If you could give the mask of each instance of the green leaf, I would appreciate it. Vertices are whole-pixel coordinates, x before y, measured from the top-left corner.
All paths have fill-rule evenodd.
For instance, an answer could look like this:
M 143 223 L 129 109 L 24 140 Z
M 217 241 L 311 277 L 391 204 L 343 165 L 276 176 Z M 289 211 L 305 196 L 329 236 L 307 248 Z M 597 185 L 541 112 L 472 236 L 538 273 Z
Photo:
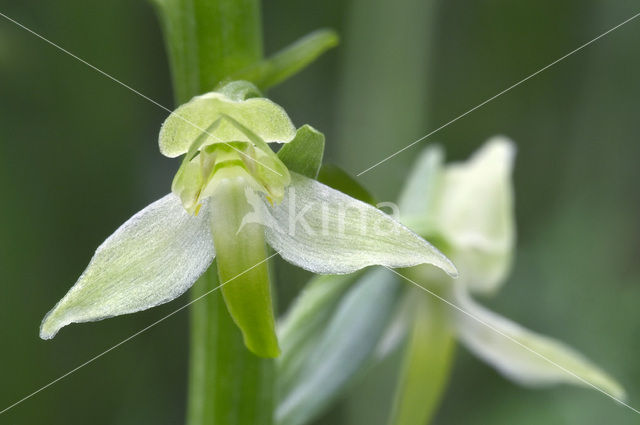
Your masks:
M 203 95 L 195 97 L 175 110 L 163 123 L 159 136 L 159 146 L 162 154 L 169 157 L 176 157 L 185 153 L 196 139 L 204 133 L 208 136 L 201 144 L 224 143 L 239 141 L 251 142 L 251 138 L 235 124 L 233 120 L 245 127 L 266 143 L 274 142 L 285 143 L 295 138 L 295 128 L 283 108 L 266 98 L 251 98 L 244 100 L 235 100 L 229 97 L 222 92 L 210 92 Z M 209 126 L 222 116 L 229 116 L 232 120 L 223 120 L 210 132 L 206 131 Z
M 254 83 L 259 87 L 264 90 L 274 86 L 284 81 L 299 72 L 311 63 L 326 51 L 338 45 L 339 38 L 335 31 L 327 29 L 321 29 L 313 32 L 300 39 L 291 45 L 285 48 L 269 58 L 260 62 L 255 65 L 241 71 L 233 76 L 234 79 L 248 80 Z
M 429 423 L 429 419 L 433 416 L 446 386 L 446 382 L 450 371 L 455 344 L 455 340 L 449 322 L 448 306 L 430 295 L 420 291 L 416 288 L 410 288 L 409 294 L 413 314 L 409 317 L 411 329 L 405 350 L 403 363 L 395 396 L 394 404 L 389 425 L 420 425 Z
M 59 329 L 71 323 L 93 321 L 147 309 L 172 300 L 184 293 L 209 266 L 215 254 L 209 230 L 209 211 L 206 205 L 197 217 L 187 214 L 176 195 L 169 194 L 140 211 L 127 221 L 99 246 L 87 268 L 65 296 L 46 316 L 41 324 L 40 335 L 43 339 L 53 338 Z
M 296 135 L 292 141 L 284 145 L 277 154 L 280 160 L 287 166 L 289 170 L 313 179 L 317 177 L 319 171 L 322 164 L 325 138 L 323 134 L 307 124 L 297 130 Z
M 384 265 L 390 267 L 407 267 L 419 264 L 431 264 L 454 276 L 457 272 L 452 263 L 434 247 L 388 215 L 372 206 L 299 174 L 291 173 L 291 184 L 287 187 L 283 201 L 273 207 L 264 203 L 263 216 L 267 219 L 265 231 L 267 241 L 287 261 L 312 272 L 322 274 L 335 274 L 350 273 L 371 265 Z
M 321 167 L 318 175 L 317 180 L 322 183 L 361 201 L 374 206 L 377 202 L 367 189 L 339 167 L 331 164 L 326 164 Z
M 276 424 L 281 425 L 300 425 L 306 423 L 315 417 L 344 391 L 348 385 L 369 361 L 390 319 L 397 296 L 399 286 L 393 284 L 394 278 L 387 269 L 377 269 L 365 274 L 342 298 L 330 320 L 322 332 L 316 334 L 317 344 L 305 354 L 304 365 L 297 365 L 297 372 L 286 390 L 281 394 L 276 411 Z M 288 373 L 280 368 L 279 375 Z
M 356 273 L 348 275 L 324 275 L 314 277 L 297 298 L 278 327 L 278 334 L 282 349 L 282 354 L 278 359 L 278 387 L 280 393 L 288 392 L 295 383 L 309 355 L 319 341 L 318 337 L 326 326 L 340 300 L 360 274 Z
M 462 342 L 476 355 L 494 367 L 503 375 L 519 384 L 536 387 L 561 383 L 567 383 L 589 387 L 593 386 L 620 399 L 625 398 L 625 393 L 620 384 L 582 355 L 563 343 L 524 328 L 518 324 L 491 311 L 474 302 L 461 285 L 456 285 L 455 303 L 468 314 L 457 310 L 453 312 L 457 331 Z

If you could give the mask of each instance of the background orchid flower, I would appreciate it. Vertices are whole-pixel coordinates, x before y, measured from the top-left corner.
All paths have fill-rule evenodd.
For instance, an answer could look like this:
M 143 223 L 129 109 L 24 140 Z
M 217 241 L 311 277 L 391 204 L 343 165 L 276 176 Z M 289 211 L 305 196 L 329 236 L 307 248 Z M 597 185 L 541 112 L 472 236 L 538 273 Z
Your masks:
M 41 327 L 41 338 L 50 339 L 64 326 L 70 323 L 92 321 L 142 310 L 170 301 L 185 292 L 210 265 L 215 257 L 227 309 L 243 333 L 246 346 L 259 356 L 274 357 L 279 354 L 267 267 L 267 243 L 289 262 L 316 273 L 348 273 L 376 264 L 399 268 L 430 263 L 455 276 L 456 269 L 446 257 L 430 244 L 380 210 L 314 180 L 322 159 L 324 136 L 308 125 L 296 130 L 285 111 L 270 100 L 259 96 L 257 89 L 249 83 L 233 82 L 214 92 L 196 97 L 173 112 L 163 124 L 159 138 L 160 152 L 169 157 L 185 156 L 173 182 L 171 193 L 143 209 L 126 222 L 99 247 L 79 280 L 46 316 Z M 276 155 L 267 144 L 271 142 L 286 144 Z
M 501 374 L 519 384 L 535 387 L 560 383 L 568 383 L 596 388 L 618 398 L 625 398 L 624 390 L 614 379 L 579 353 L 561 342 L 529 330 L 485 308 L 474 301 L 470 293 L 492 294 L 506 281 L 515 247 L 515 224 L 511 175 L 515 154 L 515 144 L 505 137 L 493 137 L 466 162 L 443 165 L 443 153 L 438 147 L 426 149 L 418 160 L 404 192 L 400 198 L 400 209 L 405 216 L 402 220 L 420 229 L 419 234 L 440 240 L 440 248 L 455 261 L 460 271 L 459 279 L 455 281 L 415 266 L 403 273 L 412 283 L 420 285 L 450 302 L 453 306 L 444 306 L 441 300 L 433 300 L 433 295 L 425 294 L 425 302 L 417 302 L 409 307 L 414 312 L 404 317 L 410 333 L 405 362 L 405 374 L 420 368 L 421 359 L 419 353 L 429 351 L 422 342 L 429 339 L 428 332 L 434 332 L 433 325 L 425 322 L 425 310 L 433 310 L 435 302 L 445 309 L 441 315 L 446 321 L 437 325 L 454 336 L 474 354 L 495 368 Z M 394 413 L 399 424 L 404 418 L 420 415 L 421 409 L 398 396 Z M 419 389 L 424 382 L 415 381 L 408 384 L 407 393 Z M 443 341 L 448 339 L 448 335 L 441 335 Z
M 439 148 L 427 148 L 418 160 L 407 187 L 400 200 L 400 210 L 408 214 L 406 221 L 416 223 L 417 206 L 413 203 L 420 193 L 419 182 L 425 174 L 431 176 L 431 182 L 426 182 L 427 193 L 421 234 L 443 240 L 443 248 L 456 262 L 460 271 L 458 281 L 449 280 L 445 295 L 464 311 L 450 309 L 452 325 L 461 342 L 474 353 L 507 377 L 521 384 L 534 386 L 564 382 L 585 385 L 589 383 L 618 397 L 624 397 L 624 391 L 613 379 L 579 354 L 562 343 L 528 330 L 478 305 L 469 293 L 493 293 L 505 282 L 508 273 L 515 245 L 515 223 L 513 209 L 513 192 L 511 179 L 515 150 L 514 143 L 502 136 L 491 139 L 466 162 L 442 166 L 443 156 Z M 523 347 L 527 347 L 577 375 L 569 373 Z M 420 284 L 425 282 L 418 267 L 415 274 Z M 501 332 L 524 345 L 520 346 L 494 330 Z
M 298 425 L 307 423 L 333 400 L 363 366 L 382 359 L 404 342 L 405 354 L 392 414 L 391 424 L 423 424 L 433 410 L 446 381 L 456 339 L 506 377 L 519 384 L 536 387 L 559 383 L 568 383 L 598 388 L 618 398 L 624 397 L 624 391 L 617 382 L 586 358 L 563 343 L 529 330 L 481 306 L 471 297 L 470 293 L 493 294 L 505 281 L 509 271 L 515 245 L 515 226 L 511 177 L 515 153 L 515 145 L 504 136 L 489 139 L 468 161 L 445 165 L 443 151 L 438 147 L 428 147 L 419 157 L 398 203 L 402 222 L 433 242 L 455 263 L 459 271 L 458 279 L 452 279 L 437 270 L 416 266 L 397 272 L 386 270 L 369 271 L 346 282 L 343 277 L 315 278 L 295 302 L 280 327 L 284 349 L 280 364 L 282 395 L 278 412 L 278 425 Z M 353 296 L 366 305 L 368 299 L 380 299 L 382 294 L 393 302 L 380 304 L 376 318 L 363 328 L 362 317 L 368 317 L 364 308 L 358 310 L 348 302 Z M 333 359 L 319 374 L 311 367 L 316 358 Z M 337 335 L 353 335 L 356 328 L 362 337 L 341 340 Z M 419 285 L 432 293 L 426 293 L 413 285 Z M 351 362 L 356 355 L 360 355 L 359 362 Z M 332 315 L 341 316 L 339 321 L 331 319 Z

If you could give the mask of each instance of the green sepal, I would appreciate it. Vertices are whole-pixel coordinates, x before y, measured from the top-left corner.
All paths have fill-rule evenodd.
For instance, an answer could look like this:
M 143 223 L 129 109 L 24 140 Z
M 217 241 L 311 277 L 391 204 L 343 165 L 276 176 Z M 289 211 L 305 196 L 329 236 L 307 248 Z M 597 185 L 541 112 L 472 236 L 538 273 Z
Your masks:
M 172 112 L 162 125 L 159 136 L 159 146 L 162 154 L 169 157 L 177 157 L 187 152 L 197 138 L 206 133 L 206 138 L 199 145 L 237 141 L 251 141 L 246 133 L 228 119 L 220 122 L 214 130 L 208 130 L 209 126 L 223 116 L 230 118 L 256 134 L 259 138 L 267 143 L 273 142 L 284 143 L 289 142 L 295 135 L 295 128 L 284 109 L 267 98 L 253 96 L 258 92 L 246 83 L 231 82 L 215 91 L 195 97 Z
M 290 170 L 296 172 L 312 179 L 316 179 L 322 164 L 325 138 L 323 134 L 309 125 L 304 125 L 297 130 L 296 135 L 292 141 L 284 145 L 277 154 L 280 159 L 286 166 Z

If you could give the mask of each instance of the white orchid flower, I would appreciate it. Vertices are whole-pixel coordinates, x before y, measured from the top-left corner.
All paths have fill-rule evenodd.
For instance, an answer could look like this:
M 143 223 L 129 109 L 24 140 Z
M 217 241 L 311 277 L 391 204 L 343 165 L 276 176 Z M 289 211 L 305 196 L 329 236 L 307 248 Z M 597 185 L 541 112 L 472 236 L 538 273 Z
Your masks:
M 230 313 L 243 333 L 247 347 L 260 356 L 275 357 L 280 353 L 275 332 L 268 275 L 266 242 L 289 262 L 315 273 L 344 274 L 375 264 L 391 267 L 406 267 L 428 263 L 440 268 L 453 276 L 457 271 L 450 261 L 429 243 L 381 211 L 314 180 L 322 157 L 324 137 L 310 126 L 304 126 L 296 131 L 285 111 L 270 100 L 257 96 L 257 90 L 248 83 L 234 82 L 217 91 L 196 97 L 170 114 L 159 133 L 160 151 L 169 158 L 186 154 L 173 183 L 172 192 L 138 212 L 111 235 L 98 249 L 78 281 L 46 316 L 39 332 L 43 339 L 51 339 L 63 327 L 71 323 L 93 321 L 147 309 L 172 300 L 184 293 L 216 259 L 223 295 Z M 285 143 L 277 156 L 266 143 Z
M 423 236 L 438 241 L 444 253 L 454 261 L 460 273 L 457 282 L 415 267 L 409 275 L 422 285 L 429 285 L 430 279 L 446 298 L 461 309 L 448 308 L 450 323 L 460 341 L 472 352 L 508 378 L 520 384 L 534 386 L 561 383 L 569 383 L 596 387 L 617 398 L 624 398 L 624 391 L 616 381 L 579 353 L 560 342 L 529 330 L 485 308 L 474 301 L 469 293 L 492 294 L 504 283 L 510 268 L 515 242 L 513 195 L 511 176 L 515 153 L 515 145 L 505 137 L 496 137 L 491 139 L 466 162 L 443 165 L 443 153 L 437 146 L 426 149 L 418 160 L 399 203 L 403 221 Z

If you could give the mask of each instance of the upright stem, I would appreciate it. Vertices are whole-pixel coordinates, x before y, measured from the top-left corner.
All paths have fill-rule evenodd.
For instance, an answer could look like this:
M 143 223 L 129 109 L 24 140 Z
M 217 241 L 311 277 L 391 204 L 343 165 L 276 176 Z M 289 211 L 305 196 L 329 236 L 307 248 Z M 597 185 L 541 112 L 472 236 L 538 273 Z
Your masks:
M 229 314 L 222 296 L 219 290 L 215 290 L 191 306 L 191 325 L 190 366 L 187 411 L 187 425 L 209 425 L 220 424 L 239 425 L 272 424 L 274 374 L 273 361 L 255 356 L 246 349 L 241 333 Z M 218 287 L 217 267 L 214 265 L 201 277 L 192 290 L 192 297 L 198 297 Z
M 194 96 L 214 89 L 218 83 L 233 74 L 262 60 L 263 50 L 260 5 L 259 0 L 154 0 L 159 13 L 165 38 L 172 75 L 175 98 L 178 104 L 184 103 Z
M 272 423 L 273 361 L 259 358 L 246 349 L 240 332 L 229 315 L 220 291 L 215 290 L 191 307 L 191 344 L 187 425 L 213 425 L 268 424 Z M 214 89 L 218 83 L 234 73 L 255 64 L 262 59 L 262 33 L 259 0 L 154 0 L 162 25 L 171 69 L 176 103 L 180 104 L 199 94 Z M 215 289 L 219 283 L 214 265 L 193 287 L 192 296 L 197 297 Z

